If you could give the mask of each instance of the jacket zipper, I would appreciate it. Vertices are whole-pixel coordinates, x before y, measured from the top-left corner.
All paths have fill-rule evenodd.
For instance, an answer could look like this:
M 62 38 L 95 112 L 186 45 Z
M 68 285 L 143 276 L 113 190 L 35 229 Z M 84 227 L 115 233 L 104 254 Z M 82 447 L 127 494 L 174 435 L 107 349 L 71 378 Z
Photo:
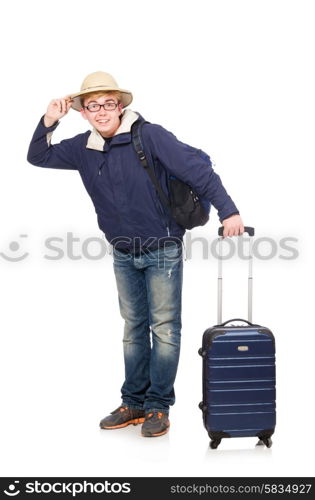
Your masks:
M 102 175 L 102 170 L 105 164 L 106 164 L 105 155 L 103 158 L 103 161 L 99 167 L 98 174 L 99 176 Z
M 102 175 L 102 169 L 105 164 L 105 161 L 99 166 L 97 176 L 95 176 L 91 185 L 89 189 L 89 190 L 90 195 L 93 191 L 93 189 L 97 180 L 97 177 Z

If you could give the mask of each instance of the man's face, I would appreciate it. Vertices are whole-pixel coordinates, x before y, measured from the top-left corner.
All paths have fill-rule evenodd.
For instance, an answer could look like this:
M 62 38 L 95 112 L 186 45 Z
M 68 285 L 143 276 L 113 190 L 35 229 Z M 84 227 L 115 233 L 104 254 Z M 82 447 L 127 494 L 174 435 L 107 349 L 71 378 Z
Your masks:
M 84 106 L 80 111 L 83 118 L 88 120 L 91 125 L 104 137 L 110 137 L 114 135 L 120 125 L 120 116 L 122 112 L 123 107 L 121 103 L 119 104 L 117 97 L 109 93 L 100 97 L 94 96 L 87 97 L 84 101 Z M 107 110 L 102 107 L 97 111 L 90 110 L 86 108 L 88 106 L 93 108 L 93 104 L 105 104 L 105 103 L 109 104 L 110 103 L 118 104 L 116 108 L 111 110 Z

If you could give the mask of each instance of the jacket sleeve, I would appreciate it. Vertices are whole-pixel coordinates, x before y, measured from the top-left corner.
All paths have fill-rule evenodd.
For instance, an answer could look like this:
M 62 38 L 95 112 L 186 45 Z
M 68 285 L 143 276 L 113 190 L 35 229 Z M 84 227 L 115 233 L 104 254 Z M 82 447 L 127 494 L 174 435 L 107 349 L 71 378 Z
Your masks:
M 148 143 L 151 154 L 156 158 L 168 172 L 189 185 L 200 196 L 211 202 L 217 210 L 220 221 L 222 221 L 228 217 L 235 214 L 239 214 L 238 209 L 224 187 L 219 176 L 213 170 L 210 158 L 206 153 L 181 142 L 170 132 L 158 125 L 151 124 L 143 128 L 143 136 L 144 144 Z
M 59 144 L 51 145 L 51 137 L 59 122 L 57 122 L 50 127 L 45 127 L 42 117 L 34 133 L 28 150 L 27 161 L 33 165 L 47 168 L 66 169 L 77 170 L 72 144 L 73 144 L 73 139 L 67 139 L 60 142 Z

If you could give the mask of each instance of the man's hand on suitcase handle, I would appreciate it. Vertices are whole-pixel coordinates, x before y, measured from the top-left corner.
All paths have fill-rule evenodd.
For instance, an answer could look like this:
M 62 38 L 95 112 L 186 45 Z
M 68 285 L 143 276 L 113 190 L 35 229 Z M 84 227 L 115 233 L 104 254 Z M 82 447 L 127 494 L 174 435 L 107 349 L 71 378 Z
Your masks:
M 241 218 L 239 214 L 235 214 L 222 221 L 223 229 L 224 227 L 223 233 L 223 237 L 227 237 L 236 236 L 240 235 L 244 233 L 244 226 Z

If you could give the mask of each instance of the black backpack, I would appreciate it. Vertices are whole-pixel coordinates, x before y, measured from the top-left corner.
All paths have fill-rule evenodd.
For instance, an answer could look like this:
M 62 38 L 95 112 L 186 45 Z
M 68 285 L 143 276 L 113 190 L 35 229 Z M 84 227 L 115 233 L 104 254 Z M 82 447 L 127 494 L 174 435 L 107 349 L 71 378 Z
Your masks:
M 148 173 L 152 182 L 154 185 L 161 201 L 164 207 L 171 215 L 179 225 L 185 229 L 191 229 L 197 226 L 202 226 L 206 224 L 209 219 L 210 206 L 208 202 L 208 212 L 201 203 L 200 198 L 192 189 L 188 184 L 171 175 L 168 177 L 169 195 L 169 199 L 164 193 L 152 167 L 148 163 L 144 151 L 141 132 L 143 124 L 150 123 L 143 120 L 137 120 L 132 126 L 131 132 L 133 144 L 142 165 Z

